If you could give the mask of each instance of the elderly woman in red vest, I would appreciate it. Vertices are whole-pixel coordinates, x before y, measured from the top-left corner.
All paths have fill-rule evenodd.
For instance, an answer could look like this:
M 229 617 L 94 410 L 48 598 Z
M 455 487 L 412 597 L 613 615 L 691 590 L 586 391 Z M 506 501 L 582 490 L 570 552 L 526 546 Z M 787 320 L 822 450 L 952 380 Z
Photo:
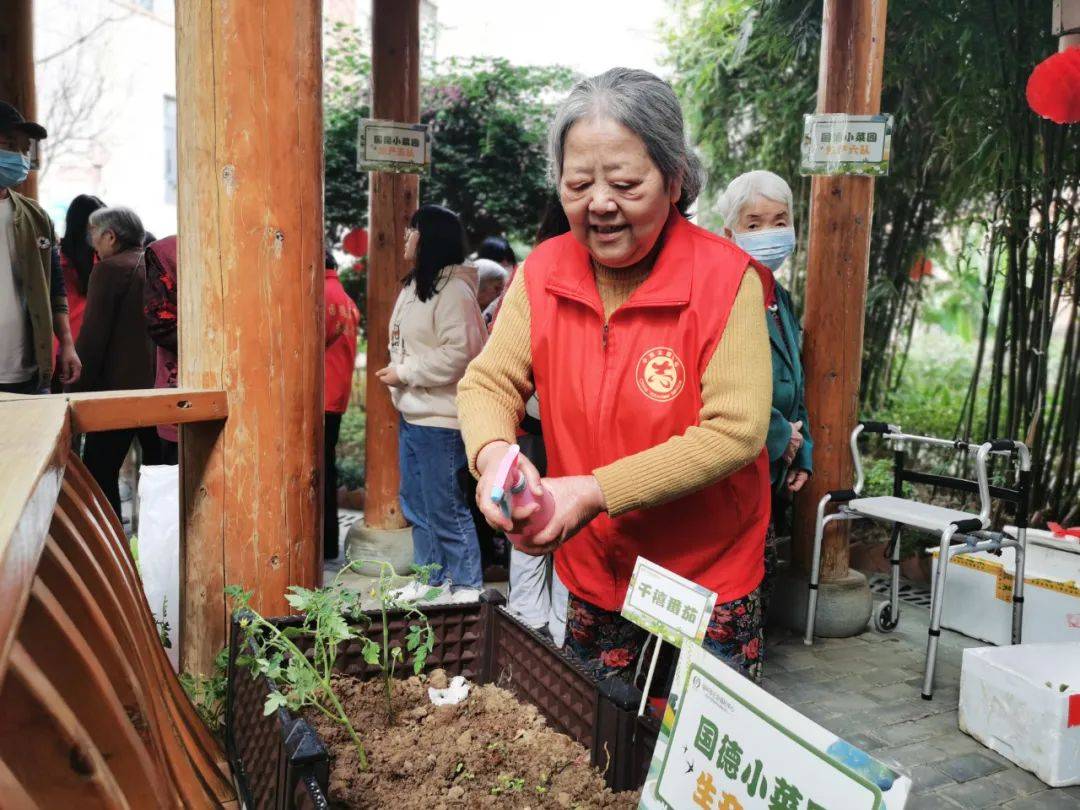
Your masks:
M 678 101 L 668 84 L 645 71 L 617 68 L 578 84 L 558 111 L 549 137 L 552 171 L 571 232 L 538 245 L 512 281 L 490 340 L 459 386 L 458 405 L 469 458 L 480 479 L 476 497 L 489 522 L 507 531 L 514 527 L 489 500 L 495 472 L 534 389 L 539 397 L 550 475 L 543 482 L 557 502 L 554 518 L 524 549 L 539 554 L 555 549 L 556 572 L 569 591 L 567 645 L 605 676 L 631 673 L 646 635 L 619 615 L 634 564 L 640 555 L 716 592 L 719 598 L 706 636 L 705 647 L 748 676 L 758 677 L 762 652 L 759 590 L 769 509 L 769 468 L 764 446 L 771 408 L 771 358 L 764 309 L 772 290 L 771 275 L 732 243 L 691 224 L 685 217 L 702 184 L 701 166 L 687 146 Z M 534 468 L 522 462 L 534 492 L 542 483 Z

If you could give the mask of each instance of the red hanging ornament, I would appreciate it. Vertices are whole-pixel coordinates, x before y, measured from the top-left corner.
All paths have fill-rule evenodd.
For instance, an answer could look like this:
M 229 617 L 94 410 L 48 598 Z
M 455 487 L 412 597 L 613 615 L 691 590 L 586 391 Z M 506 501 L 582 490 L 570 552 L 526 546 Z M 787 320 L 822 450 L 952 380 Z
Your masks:
M 1027 83 L 1026 97 L 1030 107 L 1037 114 L 1059 124 L 1080 123 L 1080 45 L 1052 55 L 1035 67 Z
M 354 228 L 345 235 L 343 242 L 343 250 L 353 256 L 360 257 L 367 255 L 368 245 L 368 236 L 367 231 L 363 228 Z

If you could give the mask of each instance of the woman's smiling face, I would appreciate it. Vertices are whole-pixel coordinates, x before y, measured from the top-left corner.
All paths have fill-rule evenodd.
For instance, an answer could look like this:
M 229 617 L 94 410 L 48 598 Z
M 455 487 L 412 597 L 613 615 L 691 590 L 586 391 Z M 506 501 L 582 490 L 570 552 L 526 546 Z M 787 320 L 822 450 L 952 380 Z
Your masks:
M 566 133 L 559 193 L 572 233 L 586 247 L 597 262 L 610 267 L 627 267 L 644 259 L 654 246 L 680 193 L 680 182 L 666 183 L 659 169 L 650 157 L 642 140 L 630 130 L 611 118 L 595 118 L 579 119 Z

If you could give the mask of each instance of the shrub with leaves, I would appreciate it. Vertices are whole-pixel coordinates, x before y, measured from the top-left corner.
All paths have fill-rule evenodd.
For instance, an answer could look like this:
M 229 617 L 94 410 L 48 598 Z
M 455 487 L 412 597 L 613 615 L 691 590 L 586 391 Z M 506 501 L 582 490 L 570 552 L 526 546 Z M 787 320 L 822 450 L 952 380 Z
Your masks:
M 395 576 L 392 566 L 379 560 L 380 572 L 372 594 L 378 599 L 382 620 L 382 635 L 381 644 L 370 639 L 365 640 L 362 654 L 366 662 L 380 667 L 384 683 L 388 719 L 393 720 L 392 693 L 393 674 L 398 663 L 404 663 L 407 656 L 412 654 L 413 675 L 419 675 L 434 645 L 434 634 L 426 617 L 413 602 L 401 601 L 393 584 Z M 409 628 L 406 638 L 406 652 L 401 651 L 400 646 L 390 646 L 388 612 L 397 609 L 405 610 Z M 436 564 L 425 566 L 413 566 L 414 577 L 419 582 L 428 583 L 431 575 L 440 567 Z
M 220 737 L 223 729 L 225 702 L 227 691 L 228 648 L 223 648 L 214 658 L 214 669 L 210 675 L 184 672 L 179 675 L 180 682 L 199 715 L 213 733 Z
M 235 585 L 226 588 L 226 594 L 232 599 L 245 644 L 244 654 L 237 659 L 238 665 L 250 668 L 254 676 L 265 675 L 277 689 L 267 696 L 264 711 L 267 716 L 282 707 L 296 713 L 312 707 L 346 729 L 356 748 L 361 768 L 367 768 L 366 751 L 333 687 L 332 676 L 340 645 L 345 642 L 360 641 L 366 661 L 381 668 L 385 680 L 388 712 L 391 716 L 391 681 L 396 665 L 408 656 L 397 646 L 391 647 L 387 623 L 389 610 L 403 609 L 412 623 L 405 645 L 413 660 L 414 673 L 419 674 L 434 643 L 434 634 L 425 616 L 410 602 L 402 602 L 389 584 L 394 573 L 388 564 L 375 561 L 352 561 L 341 570 L 329 586 L 317 590 L 291 586 L 286 597 L 292 607 L 302 615 L 299 626 L 278 627 L 249 606 L 252 592 Z M 341 578 L 346 572 L 365 563 L 382 566 L 375 593 L 379 600 L 383 621 L 381 644 L 367 637 L 371 619 L 361 611 L 360 594 L 345 587 Z M 415 570 L 425 583 L 431 571 L 430 567 Z M 307 649 L 306 654 L 297 643 L 301 638 Z

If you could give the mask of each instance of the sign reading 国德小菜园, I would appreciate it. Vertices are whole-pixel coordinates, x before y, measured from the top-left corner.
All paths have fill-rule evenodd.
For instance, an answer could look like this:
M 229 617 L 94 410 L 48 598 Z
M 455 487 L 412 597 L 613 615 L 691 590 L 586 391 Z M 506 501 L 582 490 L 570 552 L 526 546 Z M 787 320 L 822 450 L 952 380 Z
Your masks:
M 358 137 L 358 170 L 424 174 L 429 171 L 431 159 L 431 138 L 430 127 L 425 124 L 411 124 L 369 119 L 362 119 L 359 124 Z
M 683 648 L 638 810 L 769 810 L 786 807 L 801 810 L 898 810 L 904 807 L 911 782 L 782 703 L 697 645 L 686 644 Z
M 893 117 L 887 114 L 869 115 L 813 114 L 804 116 L 804 133 L 802 141 L 800 170 L 802 175 L 828 175 L 843 174 L 884 176 L 889 174 Z
M 683 638 L 689 638 L 700 644 L 704 637 L 717 597 L 715 593 L 639 556 L 636 562 L 621 613 L 625 618 L 677 647 L 681 647 Z

